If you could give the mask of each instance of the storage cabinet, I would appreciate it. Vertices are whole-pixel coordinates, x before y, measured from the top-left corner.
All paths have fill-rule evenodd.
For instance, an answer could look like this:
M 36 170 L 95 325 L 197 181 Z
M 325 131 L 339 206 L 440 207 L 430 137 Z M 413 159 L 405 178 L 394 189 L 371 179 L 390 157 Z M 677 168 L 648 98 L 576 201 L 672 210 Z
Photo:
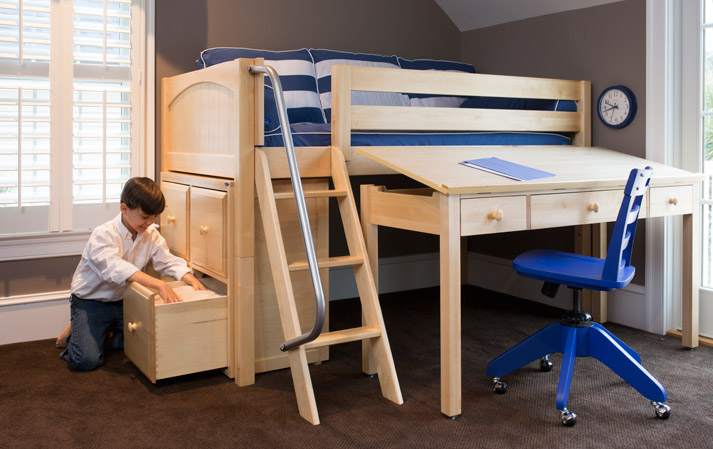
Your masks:
M 222 294 L 219 298 L 181 303 L 154 306 L 154 293 L 136 283 L 125 297 L 124 309 L 126 328 L 125 353 L 152 382 L 163 378 L 216 368 L 226 368 L 226 375 L 235 377 L 235 348 L 242 344 L 236 328 L 238 320 L 235 305 L 239 289 L 237 283 L 237 252 L 236 217 L 231 206 L 237 193 L 233 181 L 221 178 L 165 172 L 161 176 L 161 188 L 166 199 L 166 207 L 161 216 L 160 229 L 173 253 L 186 259 L 192 268 L 206 285 Z M 254 258 L 249 260 L 254 263 L 255 283 L 253 293 L 253 332 L 254 373 L 289 367 L 287 355 L 278 349 L 284 339 L 260 216 L 256 212 Z M 278 201 L 278 210 L 287 254 L 290 261 L 306 259 L 294 200 Z M 328 258 L 328 198 L 307 198 L 306 203 L 318 257 Z M 291 275 L 303 332 L 309 331 L 314 321 L 315 309 L 311 280 L 308 272 L 295 272 Z M 308 362 L 328 360 L 328 347 L 307 350 Z M 328 189 L 326 180 L 303 180 L 304 191 Z M 289 180 L 275 180 L 272 185 L 276 192 L 292 190 Z M 328 301 L 328 269 L 324 268 L 321 272 L 325 294 Z M 184 335 L 190 335 L 191 340 L 187 341 Z

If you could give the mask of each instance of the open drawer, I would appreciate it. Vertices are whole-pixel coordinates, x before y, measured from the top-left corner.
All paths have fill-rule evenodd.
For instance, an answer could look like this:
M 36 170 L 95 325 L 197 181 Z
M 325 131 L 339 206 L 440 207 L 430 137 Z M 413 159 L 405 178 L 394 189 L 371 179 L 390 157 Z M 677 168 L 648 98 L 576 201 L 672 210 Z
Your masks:
M 217 296 L 204 299 L 189 300 L 177 303 L 165 304 L 156 292 L 137 283 L 132 283 L 124 295 L 124 350 L 128 357 L 151 382 L 161 379 L 197 372 L 228 367 L 229 358 L 228 339 L 228 301 L 225 285 L 210 278 L 200 279 L 207 288 L 215 291 Z M 180 281 L 168 282 L 174 288 L 188 285 Z

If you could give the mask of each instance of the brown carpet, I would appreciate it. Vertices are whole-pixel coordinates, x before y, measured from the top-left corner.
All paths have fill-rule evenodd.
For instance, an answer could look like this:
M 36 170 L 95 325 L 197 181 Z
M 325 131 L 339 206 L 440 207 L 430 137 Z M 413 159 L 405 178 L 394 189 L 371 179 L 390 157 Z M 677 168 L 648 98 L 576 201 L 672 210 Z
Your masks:
M 160 381 L 153 386 L 121 352 L 108 353 L 104 367 L 89 373 L 72 372 L 60 358 L 52 340 L 0 346 L 0 447 L 135 448 L 481 448 L 594 447 L 622 448 L 643 447 L 682 448 L 713 447 L 713 348 L 703 347 L 691 352 L 682 348 L 678 339 L 654 335 L 609 323 L 606 327 L 641 354 L 644 365 L 666 387 L 673 416 L 667 421 L 657 419 L 649 402 L 595 359 L 578 359 L 568 407 L 579 416 L 575 428 L 562 427 L 554 403 L 561 355 L 551 357 L 556 366 L 551 373 L 540 373 L 535 363 L 507 376 L 508 394 L 494 395 L 484 367 L 491 358 L 560 316 L 559 310 L 466 286 L 463 293 L 463 416 L 452 421 L 440 414 L 438 289 L 430 289 L 382 296 L 382 305 L 405 403 L 399 406 L 381 397 L 378 382 L 360 373 L 360 345 L 353 343 L 332 347 L 330 361 L 310 368 L 322 425 L 312 426 L 298 416 L 289 370 L 257 375 L 255 386 L 240 388 L 220 372 L 214 371 Z M 357 300 L 333 301 L 330 318 L 333 328 L 350 327 L 361 320 Z

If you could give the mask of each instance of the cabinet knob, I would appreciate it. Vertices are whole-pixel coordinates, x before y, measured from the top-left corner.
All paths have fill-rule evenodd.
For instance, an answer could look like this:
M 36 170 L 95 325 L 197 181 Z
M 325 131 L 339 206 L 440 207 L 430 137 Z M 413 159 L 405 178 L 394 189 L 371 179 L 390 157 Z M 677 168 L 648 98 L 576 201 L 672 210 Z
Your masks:
M 202 235 L 204 235 L 208 233 L 209 228 L 206 226 L 200 226 L 199 229 L 199 233 Z
M 140 323 L 141 322 L 135 322 L 137 323 L 131 322 L 130 321 L 127 325 L 129 332 L 133 333 L 141 328 Z
M 491 210 L 488 215 L 488 219 L 492 220 L 501 221 L 503 217 L 503 211 L 501 210 Z
M 599 212 L 599 203 L 597 202 L 593 202 L 588 205 L 588 210 L 592 212 L 597 213 Z
M 168 223 L 171 224 L 169 223 L 174 223 L 176 221 L 176 217 L 171 215 L 170 214 L 167 218 Z
M 678 200 L 677 197 L 670 197 L 668 203 L 674 206 L 676 206 L 678 204 Z

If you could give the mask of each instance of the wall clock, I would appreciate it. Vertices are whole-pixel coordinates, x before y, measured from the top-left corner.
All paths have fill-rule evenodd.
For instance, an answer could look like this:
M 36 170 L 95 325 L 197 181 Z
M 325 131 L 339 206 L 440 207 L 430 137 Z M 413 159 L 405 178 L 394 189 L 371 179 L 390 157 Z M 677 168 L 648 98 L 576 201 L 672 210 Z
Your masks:
M 614 128 L 623 128 L 629 125 L 634 120 L 637 110 L 637 101 L 633 92 L 627 87 L 621 85 L 617 85 L 606 88 L 599 97 L 597 105 L 597 110 L 600 120 L 609 127 Z

